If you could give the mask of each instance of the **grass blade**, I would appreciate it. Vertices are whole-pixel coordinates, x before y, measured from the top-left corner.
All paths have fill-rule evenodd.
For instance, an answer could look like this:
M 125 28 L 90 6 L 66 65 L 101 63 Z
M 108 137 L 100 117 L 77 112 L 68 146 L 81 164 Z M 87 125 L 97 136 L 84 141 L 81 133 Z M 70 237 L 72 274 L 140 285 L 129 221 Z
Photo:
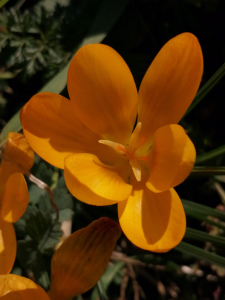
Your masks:
M 97 283 L 97 287 L 100 300 L 107 300 L 107 297 L 104 290 L 103 289 L 101 284 L 101 280 L 100 279 Z
M 199 164 L 215 157 L 225 153 L 225 145 L 221 146 L 213 150 L 206 153 L 200 154 L 202 155 L 197 156 L 195 164 Z
M 106 292 L 108 288 L 108 287 L 113 280 L 114 278 L 117 274 L 119 272 L 122 270 L 125 264 L 125 262 L 121 261 L 117 262 L 115 262 L 112 266 L 108 266 L 101 278 L 101 285 L 102 289 Z M 95 300 L 98 299 L 99 291 L 99 289 L 97 285 L 93 290 L 91 297 L 91 300 Z
M 210 263 L 215 264 L 224 268 L 225 266 L 225 258 L 214 253 L 209 252 L 198 247 L 192 245 L 188 243 L 182 241 L 179 245 L 174 248 L 176 250 L 183 253 L 197 258 L 201 260 L 204 260 Z
M 189 214 L 194 213 L 197 215 L 201 215 L 205 217 L 209 216 L 217 218 L 222 221 L 225 221 L 225 213 L 221 211 L 211 208 L 207 206 L 190 201 L 189 200 L 181 199 L 186 213 Z
M 212 235 L 208 233 L 194 229 L 190 228 L 187 227 L 186 229 L 185 238 L 186 238 L 199 241 L 205 242 L 209 242 L 219 247 L 225 248 L 225 238 L 220 236 Z
M 1 8 L 10 0 L 0 0 L 0 8 Z
M 225 175 L 225 167 L 207 167 L 201 166 L 197 166 L 192 169 L 191 175 L 208 176 L 221 175 Z
M 225 74 L 225 62 L 216 72 L 205 84 L 197 93 L 192 103 L 186 112 L 184 116 L 184 117 L 192 111 L 197 104 L 201 102 L 201 101 L 222 78 Z

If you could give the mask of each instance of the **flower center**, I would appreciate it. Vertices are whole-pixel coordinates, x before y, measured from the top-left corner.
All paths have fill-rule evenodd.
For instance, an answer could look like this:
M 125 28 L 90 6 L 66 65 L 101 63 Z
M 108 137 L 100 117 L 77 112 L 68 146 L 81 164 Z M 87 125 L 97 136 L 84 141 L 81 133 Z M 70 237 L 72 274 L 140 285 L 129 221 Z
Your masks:
M 112 148 L 117 152 L 127 157 L 131 166 L 137 181 L 141 181 L 141 166 L 138 161 L 140 160 L 143 161 L 147 162 L 149 160 L 149 156 L 148 155 L 144 156 L 136 156 L 136 152 L 139 147 L 144 143 L 147 138 L 146 136 L 142 136 L 140 140 L 138 141 L 139 134 L 142 126 L 142 122 L 138 122 L 138 123 L 133 132 L 130 138 L 129 143 L 125 146 L 121 144 L 107 140 L 99 140 L 98 142 L 102 144 L 106 145 Z

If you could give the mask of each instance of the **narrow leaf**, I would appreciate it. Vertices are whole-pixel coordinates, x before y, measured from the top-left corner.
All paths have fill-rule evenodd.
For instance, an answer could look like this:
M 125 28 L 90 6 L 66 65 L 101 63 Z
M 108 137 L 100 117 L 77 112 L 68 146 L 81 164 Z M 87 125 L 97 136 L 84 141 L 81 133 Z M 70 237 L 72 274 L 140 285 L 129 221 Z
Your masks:
M 202 155 L 197 156 L 195 164 L 199 164 L 215 157 L 221 155 L 225 153 L 225 145 L 224 145 L 222 146 L 221 146 L 213 150 L 206 153 L 200 154 Z
M 9 0 L 0 0 L 0 8 L 4 6 Z
M 191 175 L 204 176 L 221 175 L 225 175 L 225 167 L 211 167 L 197 166 L 192 169 Z
M 218 221 L 215 221 L 200 213 L 192 212 L 194 211 L 189 208 L 185 208 L 185 211 L 186 215 L 198 220 L 202 222 L 204 222 L 213 226 L 215 226 L 225 231 L 225 227 L 224 224 Z
M 107 300 L 107 296 L 105 292 L 102 287 L 101 280 L 101 278 L 97 283 L 97 287 L 100 300 Z
M 217 218 L 222 221 L 225 221 L 225 213 L 221 211 L 211 208 L 207 206 L 190 201 L 189 200 L 181 199 L 186 213 L 190 213 L 193 212 L 193 213 L 206 216 L 206 217 L 209 216 Z
M 194 229 L 186 227 L 185 239 L 186 238 L 194 240 L 206 242 L 210 242 L 215 245 L 222 248 L 225 248 L 225 238 L 220 236 L 212 235 L 208 233 Z
M 216 72 L 206 83 L 198 92 L 195 97 L 192 103 L 186 112 L 184 116 L 184 117 L 192 111 L 192 110 L 197 104 L 201 102 L 201 101 L 222 78 L 225 74 L 225 62 Z
M 173 249 L 177 250 L 183 253 L 197 258 L 201 260 L 204 260 L 210 263 L 215 264 L 224 268 L 225 266 L 225 258 L 214 253 L 212 253 L 197 247 L 189 244 L 185 242 L 180 242 L 180 244 Z
M 1 146 L 6 142 L 7 138 L 9 132 L 17 132 L 21 130 L 21 124 L 19 116 L 20 111 L 13 116 L 4 128 L 0 136 L 0 146 Z
M 108 287 L 113 280 L 117 273 L 121 271 L 125 264 L 125 262 L 121 261 L 113 263 L 113 266 L 108 266 L 106 270 L 102 276 L 101 279 L 101 285 L 105 292 L 107 291 Z M 98 299 L 99 293 L 97 286 L 93 289 L 93 291 L 91 295 L 91 300 L 95 300 Z
M 15 77 L 17 75 L 11 72 L 1 72 L 0 75 L 0 79 L 10 79 Z

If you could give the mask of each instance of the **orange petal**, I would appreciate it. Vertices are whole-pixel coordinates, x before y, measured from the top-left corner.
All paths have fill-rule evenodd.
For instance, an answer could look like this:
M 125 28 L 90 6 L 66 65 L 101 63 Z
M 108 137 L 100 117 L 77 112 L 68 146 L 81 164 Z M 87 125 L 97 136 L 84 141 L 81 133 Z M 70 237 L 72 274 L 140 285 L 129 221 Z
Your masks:
M 17 247 L 16 240 L 15 231 L 13 226 L 12 223 L 5 222 L 0 216 L 0 274 L 2 275 L 10 273 L 11 270 L 14 264 L 14 263 L 16 256 L 16 251 Z M 0 285 L 0 290 L 1 288 L 1 283 Z
M 10 275 L 1 275 L 0 278 L 0 297 L 5 300 L 49 300 L 49 298 L 45 291 L 39 286 L 29 279 L 28 279 L 24 277 L 12 274 L 8 274 Z
M 24 106 L 21 112 L 21 121 L 24 133 L 31 146 L 37 154 L 50 163 L 60 168 L 64 169 L 64 160 L 69 154 L 80 152 L 92 152 L 104 159 L 112 158 L 115 155 L 111 149 L 105 149 L 104 145 L 100 145 L 97 141 L 101 138 L 83 125 L 74 109 L 73 108 L 70 101 L 62 96 L 55 94 L 45 92 L 47 93 L 40 93 L 32 97 L 30 101 Z
M 139 92 L 139 112 L 138 121 L 142 122 L 142 134 L 148 134 L 152 137 L 155 131 L 160 127 L 165 125 L 178 123 L 193 100 L 200 84 L 203 71 L 203 58 L 201 48 L 197 39 L 195 36 L 189 33 L 184 33 L 175 37 L 165 44 L 153 61 L 146 73 L 141 84 Z
M 196 154 L 195 148 L 193 144 L 185 132 L 183 128 L 179 125 L 166 125 L 158 129 L 154 135 L 154 142 L 152 150 L 152 159 L 150 169 L 150 175 L 148 179 L 146 184 L 149 189 L 155 193 L 164 191 L 179 184 L 184 181 L 191 171 L 193 167 L 195 162 Z
M 184 235 L 186 227 L 186 220 L 183 207 L 179 197 L 173 188 L 164 192 L 155 194 L 146 188 L 142 189 L 141 184 L 137 185 L 136 186 L 128 200 L 118 203 L 118 212 L 120 224 L 124 233 L 131 242 L 142 249 L 149 250 L 155 252 L 166 252 L 177 245 L 180 242 Z
M 65 241 L 56 251 L 52 258 L 51 267 L 51 285 L 49 294 L 50 300 L 66 300 L 85 292 L 95 285 L 102 275 L 108 263 L 117 240 L 121 233 L 120 225 L 108 218 L 100 218 L 92 223 L 88 226 L 75 232 L 69 237 Z
M 127 65 L 120 55 L 114 50 L 108 46 L 100 44 L 93 44 L 82 47 L 77 53 L 70 64 L 67 81 L 70 98 L 75 109 L 83 121 L 90 129 L 99 134 L 105 139 L 124 144 L 129 138 L 132 132 L 137 113 L 137 104 L 138 98 L 135 83 L 131 73 Z
M 24 213 L 26 209 L 29 202 L 29 195 L 26 182 L 22 173 L 14 173 L 14 174 L 10 176 L 10 177 L 6 183 L 2 197 L 1 216 L 5 221 L 10 222 L 15 222 L 19 220 L 19 219 Z
M 66 184 L 71 193 L 78 199 L 88 204 L 96 205 L 100 206 L 113 204 L 123 200 L 127 199 L 130 194 L 132 190 L 132 186 L 127 183 L 129 174 L 128 173 L 130 169 L 128 164 L 123 166 L 123 165 L 118 169 L 113 167 L 102 164 L 96 156 L 92 154 L 83 153 L 81 154 L 76 154 L 69 156 L 65 159 L 65 168 L 64 173 Z
M 27 171 L 28 170 L 33 166 L 34 160 L 34 153 L 24 136 L 21 134 L 13 132 L 12 132 L 8 134 L 6 145 L 4 152 L 5 157 L 8 159 L 7 161 L 3 159 L 0 166 L 0 182 L 2 187 L 6 182 L 11 174 L 18 172 L 25 173 L 24 167 Z

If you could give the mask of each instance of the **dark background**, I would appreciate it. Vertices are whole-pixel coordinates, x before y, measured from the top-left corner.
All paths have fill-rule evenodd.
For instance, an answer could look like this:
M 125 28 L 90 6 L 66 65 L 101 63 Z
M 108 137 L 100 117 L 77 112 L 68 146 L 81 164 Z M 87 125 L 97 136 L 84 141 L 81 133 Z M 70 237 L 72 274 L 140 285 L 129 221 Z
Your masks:
M 75 48 L 86 34 L 103 0 L 49 1 L 22 1 L 10 0 L 0 11 L 0 72 L 10 72 L 12 78 L 0 78 L 0 119 L 2 128 L 17 111 L 49 80 L 63 67 L 70 58 Z M 152 60 L 163 45 L 170 39 L 183 32 L 190 32 L 196 35 L 201 45 L 204 58 L 204 71 L 201 86 L 206 83 L 225 61 L 225 0 L 131 0 L 113 28 L 103 42 L 118 51 L 130 67 L 136 83 L 138 87 L 144 75 Z M 200 265 L 204 272 L 204 276 L 192 276 L 178 272 L 176 268 L 168 264 L 172 261 L 181 266 L 185 265 L 192 266 L 197 263 L 193 257 L 182 256 L 174 250 L 168 254 L 160 255 L 154 254 L 152 259 L 153 267 L 147 270 L 137 267 L 135 270 L 138 281 L 145 293 L 147 299 L 214 299 L 225 299 L 224 292 L 224 269 L 220 273 L 207 264 Z M 198 155 L 216 148 L 225 144 L 225 77 L 220 81 L 181 123 L 187 131 L 195 145 Z M 197 202 L 214 208 L 221 203 L 221 199 L 213 187 L 214 179 L 207 177 L 195 177 L 191 174 L 188 179 L 176 189 L 182 198 Z M 116 207 L 102 208 L 91 207 L 77 201 L 75 205 L 76 219 L 72 228 L 76 229 L 103 215 L 107 215 L 116 219 Z M 128 255 L 141 255 L 143 262 L 145 251 L 135 248 L 123 236 L 119 248 Z M 122 277 L 115 279 L 109 288 L 108 293 L 112 299 L 118 299 Z M 206 162 L 206 166 L 223 166 L 225 162 L 224 156 L 220 156 Z M 210 230 L 197 221 L 188 217 L 188 226 L 199 229 Z M 127 299 L 133 299 L 132 281 L 128 282 Z M 174 285 L 179 287 L 176 298 L 170 290 Z M 209 274 L 217 277 L 215 281 L 209 279 Z M 161 282 L 165 288 L 165 294 L 160 286 Z M 199 246 L 206 247 L 201 243 L 194 243 Z M 67 96 L 66 88 L 62 94 Z M 155 267 L 161 265 L 162 269 Z

